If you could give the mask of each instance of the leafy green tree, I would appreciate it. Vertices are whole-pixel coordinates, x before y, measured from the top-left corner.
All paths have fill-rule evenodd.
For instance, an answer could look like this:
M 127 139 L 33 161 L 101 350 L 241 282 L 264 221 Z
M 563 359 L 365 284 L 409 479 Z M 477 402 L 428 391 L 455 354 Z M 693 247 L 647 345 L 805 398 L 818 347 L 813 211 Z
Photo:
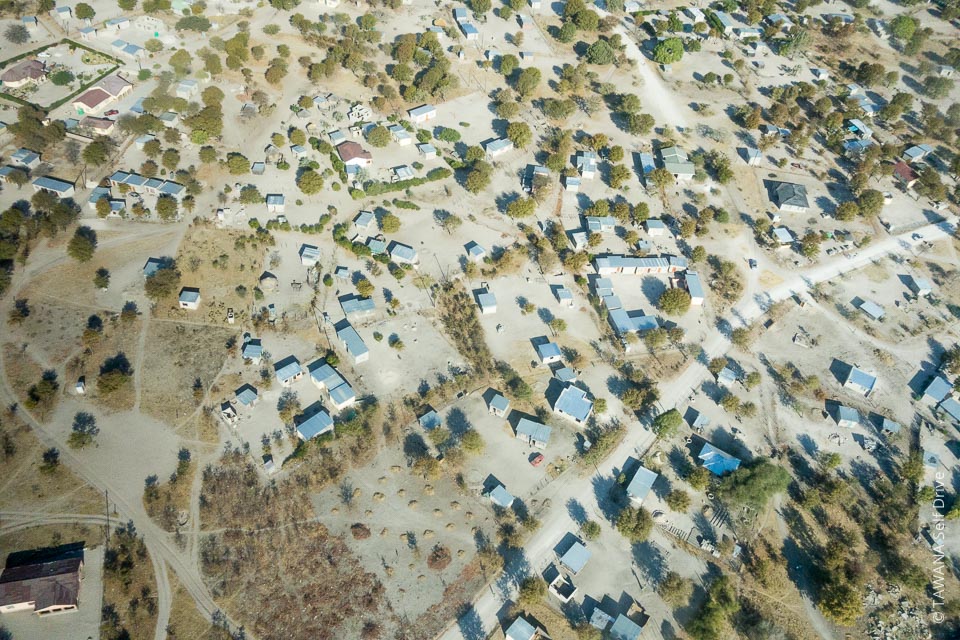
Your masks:
M 727 637 L 728 619 L 738 611 L 740 607 L 735 587 L 726 575 L 722 575 L 710 585 L 707 594 L 707 598 L 699 612 L 687 626 L 687 632 L 696 640 L 722 640 Z
M 250 169 L 250 161 L 243 155 L 237 152 L 233 152 L 228 154 L 226 162 L 227 169 L 231 175 L 240 175 L 249 173 Z
M 518 605 L 528 608 L 541 602 L 547 593 L 547 586 L 544 580 L 538 576 L 529 576 L 521 582 L 518 593 Z
M 664 500 L 671 510 L 678 512 L 685 512 L 689 509 L 691 502 L 689 495 L 683 490 L 676 489 L 669 492 Z
M 53 84 L 59 86 L 64 86 L 68 85 L 74 81 L 75 77 L 73 73 L 67 70 L 62 69 L 50 75 L 50 78 Z
M 14 168 L 8 173 L 7 178 L 8 182 L 17 186 L 18 190 L 20 189 L 28 182 L 29 178 L 28 174 L 23 170 L 19 168 Z
M 137 0 L 117 0 L 117 3 L 120 9 L 124 11 L 131 11 L 135 9 L 137 5 Z
M 890 34 L 894 37 L 905 42 L 910 40 L 916 31 L 918 24 L 915 18 L 905 14 L 900 14 L 889 22 L 887 27 Z
M 96 272 L 94 278 L 94 286 L 100 289 L 104 289 L 108 288 L 110 280 L 110 272 L 105 268 L 100 267 Z
M 359 294 L 364 297 L 369 297 L 373 294 L 375 289 L 373 284 L 366 278 L 362 278 L 356 283 L 356 287 Z
M 324 181 L 322 175 L 313 169 L 308 169 L 300 173 L 296 180 L 297 185 L 304 194 L 309 195 L 313 195 L 320 192 L 324 185 Z
M 605 39 L 599 39 L 587 48 L 587 61 L 592 64 L 601 65 L 608 65 L 614 62 L 616 55 L 615 51 Z
M 470 453 L 477 454 L 482 452 L 485 447 L 485 443 L 482 437 L 477 430 L 472 428 L 466 430 L 461 436 L 460 442 L 464 450 Z
M 180 19 L 175 26 L 176 31 L 183 31 L 188 30 L 203 33 L 209 30 L 212 25 L 208 19 L 202 16 L 196 15 L 191 15 Z
M 526 99 L 532 96 L 541 82 L 541 73 L 539 69 L 535 67 L 529 67 L 522 70 L 518 76 L 515 85 L 516 90 L 522 99 Z
M 657 305 L 660 310 L 670 315 L 682 315 L 689 311 L 691 303 L 691 296 L 685 289 L 677 288 L 668 289 L 662 293 L 658 301 Z
M 686 478 L 691 487 L 697 490 L 703 490 L 708 486 L 712 477 L 710 472 L 705 467 L 697 466 L 691 469 Z
M 86 412 L 78 412 L 75 415 L 72 425 L 72 431 L 68 439 L 68 444 L 71 448 L 80 449 L 92 443 L 99 431 L 95 417 L 91 414 Z
M 537 204 L 535 199 L 531 197 L 526 198 L 519 198 L 509 203 L 506 211 L 507 215 L 513 218 L 521 218 L 530 216 L 535 212 Z
M 616 529 L 633 544 L 641 543 L 647 539 L 654 523 L 650 513 L 642 507 L 638 508 L 630 506 L 626 506 L 621 511 L 616 521 Z
M 532 140 L 532 132 L 529 126 L 523 121 L 513 122 L 508 124 L 506 132 L 507 138 L 511 140 L 517 148 L 524 149 Z
M 601 532 L 601 525 L 597 522 L 592 520 L 588 520 L 581 525 L 581 530 L 585 539 L 589 541 L 596 540 L 599 536 Z
M 519 66 L 519 60 L 514 54 L 507 54 L 500 57 L 499 64 L 501 74 L 505 77 L 509 77 Z
M 670 409 L 656 417 L 652 424 L 652 429 L 659 438 L 665 439 L 669 438 L 676 433 L 682 423 L 682 417 L 677 409 Z
M 683 41 L 679 38 L 668 38 L 658 42 L 653 51 L 653 59 L 660 64 L 673 64 L 681 60 L 684 52 L 683 45 Z
M 682 577 L 680 574 L 674 571 L 669 571 L 657 585 L 657 592 L 665 602 L 675 608 L 684 606 L 688 603 L 693 591 L 693 586 L 691 581 Z
M 169 63 L 178 75 L 189 75 L 192 58 L 188 52 L 184 49 L 179 49 L 170 58 Z
M 759 510 L 765 506 L 771 497 L 786 490 L 791 480 L 789 472 L 785 469 L 765 459 L 760 459 L 750 464 L 742 466 L 726 477 L 721 481 L 718 490 L 719 494 L 724 498 L 734 503 L 747 505 Z
M 167 221 L 175 219 L 178 214 L 178 203 L 175 198 L 168 196 L 162 196 L 157 199 L 156 210 L 158 217 L 162 220 Z
M 610 188 L 619 189 L 628 181 L 632 174 L 629 168 L 621 164 L 617 164 L 610 167 L 609 180 Z
M 174 171 L 179 166 L 180 160 L 180 154 L 178 150 L 174 148 L 168 148 L 163 153 L 161 163 L 168 171 Z
M 92 258 L 95 252 L 97 244 L 97 235 L 95 231 L 89 227 L 81 226 L 76 230 L 67 247 L 67 252 L 71 257 L 79 262 L 87 262 Z
M 107 140 L 98 138 L 86 146 L 81 153 L 81 157 L 86 163 L 97 166 L 105 165 L 109 158 L 110 144 Z
M 399 217 L 391 213 L 387 213 L 380 219 L 380 228 L 385 233 L 394 233 L 398 232 L 401 226 L 401 221 Z
M 164 265 L 145 280 L 144 290 L 147 297 L 155 302 L 172 295 L 178 291 L 180 287 L 180 274 L 171 260 L 168 264 Z
M 388 145 L 391 139 L 390 133 L 383 125 L 377 125 L 370 130 L 367 135 L 367 139 L 370 144 L 375 147 L 384 147 Z

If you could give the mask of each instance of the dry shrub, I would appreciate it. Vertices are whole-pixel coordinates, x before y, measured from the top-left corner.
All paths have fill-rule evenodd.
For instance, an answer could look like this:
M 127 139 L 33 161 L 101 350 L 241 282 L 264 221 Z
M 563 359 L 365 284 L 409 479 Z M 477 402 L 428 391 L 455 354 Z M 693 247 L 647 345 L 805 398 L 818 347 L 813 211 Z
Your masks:
M 355 523 L 350 527 L 351 533 L 354 539 L 361 540 L 367 539 L 371 536 L 371 532 L 368 527 L 361 523 Z
M 427 563 L 428 567 L 436 571 L 441 571 L 451 564 L 451 555 L 449 549 L 444 546 L 438 544 L 435 545 L 428 558 Z

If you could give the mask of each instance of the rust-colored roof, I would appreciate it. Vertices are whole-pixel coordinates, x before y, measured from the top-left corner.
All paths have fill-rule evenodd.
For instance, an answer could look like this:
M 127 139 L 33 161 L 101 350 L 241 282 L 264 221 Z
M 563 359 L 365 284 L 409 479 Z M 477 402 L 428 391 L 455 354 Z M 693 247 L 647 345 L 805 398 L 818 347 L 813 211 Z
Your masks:
M 895 164 L 893 170 L 893 175 L 906 183 L 912 182 L 918 179 L 918 176 L 912 168 L 904 162 L 902 161 Z
M 336 147 L 338 153 L 342 161 L 345 162 L 358 158 L 372 160 L 372 154 L 364 149 L 360 144 L 352 141 L 346 141 Z
M 35 602 L 35 610 L 41 611 L 52 606 L 78 605 L 81 578 L 80 573 L 83 563 L 82 554 L 80 556 L 40 561 L 4 569 L 0 577 L 0 607 L 15 604 Z
M 89 90 L 76 99 L 75 103 L 80 103 L 90 108 L 94 108 L 111 98 L 110 94 L 100 88 L 96 87 Z
M 44 63 L 38 60 L 28 60 L 19 64 L 4 72 L 0 78 L 4 82 L 18 82 L 27 78 L 36 80 L 46 76 L 46 71 Z

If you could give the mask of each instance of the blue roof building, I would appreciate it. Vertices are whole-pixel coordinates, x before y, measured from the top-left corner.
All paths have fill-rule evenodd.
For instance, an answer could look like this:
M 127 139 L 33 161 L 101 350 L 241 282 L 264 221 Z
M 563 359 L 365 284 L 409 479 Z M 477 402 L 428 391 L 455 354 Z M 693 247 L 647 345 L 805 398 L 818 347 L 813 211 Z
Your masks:
M 301 440 L 306 441 L 333 430 L 333 420 L 329 413 L 319 407 L 319 403 L 314 404 L 315 409 L 309 417 L 304 418 L 296 427 L 297 433 Z
M 371 313 L 375 310 L 375 302 L 370 298 L 364 298 L 352 295 L 342 296 L 339 300 L 343 311 L 346 316 Z
M 734 471 L 739 468 L 741 461 L 737 458 L 713 446 L 712 444 L 705 442 L 703 447 L 699 453 L 698 458 L 703 466 L 716 476 L 721 476 L 729 472 Z
M 244 359 L 259 361 L 262 356 L 263 350 L 260 339 L 248 338 L 243 344 L 241 355 Z
M 332 404 L 339 409 L 349 405 L 356 401 L 356 393 L 349 383 L 345 382 L 329 390 L 329 397 Z
M 505 640 L 533 640 L 537 633 L 537 629 L 522 617 L 518 617 L 505 632 Z
M 418 419 L 420 426 L 426 430 L 431 430 L 442 425 L 442 421 L 438 413 L 433 409 L 431 408 Z
M 842 385 L 846 388 L 851 389 L 867 397 L 873 390 L 877 381 L 876 377 L 862 370 L 855 366 L 852 366 L 849 371 L 846 379 Z
M 550 342 L 537 345 L 537 354 L 542 364 L 549 364 L 555 362 L 559 362 L 562 358 L 562 354 L 558 344 Z
M 497 393 L 491 398 L 488 408 L 491 413 L 500 417 L 505 417 L 510 407 L 510 402 L 504 395 Z
M 838 426 L 849 428 L 859 425 L 860 419 L 860 413 L 854 408 L 842 405 L 839 405 L 836 409 L 835 420 Z
M 354 328 L 349 324 L 337 331 L 338 339 L 342 342 L 349 355 L 353 358 L 355 365 L 369 360 L 369 349 Z
M 489 496 L 492 502 L 497 506 L 505 509 L 510 508 L 515 500 L 515 498 L 507 491 L 503 485 L 499 485 L 491 491 L 490 490 Z
M 630 499 L 637 502 L 642 502 L 652 489 L 654 483 L 659 475 L 641 465 L 634 474 L 626 489 L 627 494 Z
M 642 632 L 643 628 L 625 615 L 620 614 L 609 631 L 611 640 L 638 640 Z
M 567 417 L 580 424 L 587 420 L 593 409 L 593 401 L 588 399 L 586 391 L 568 382 L 567 387 L 563 389 L 556 401 L 553 408 L 556 413 Z
M 256 388 L 249 384 L 245 384 L 236 390 L 235 394 L 238 402 L 245 406 L 251 406 L 256 403 L 258 396 L 258 392 Z
M 690 296 L 692 305 L 702 305 L 705 299 L 705 294 L 701 280 L 697 273 L 689 271 L 685 273 L 684 282 Z
M 378 238 L 368 238 L 366 242 L 366 246 L 370 249 L 372 255 L 380 255 L 386 253 L 387 247 L 386 241 Z
M 484 150 L 488 157 L 496 157 L 514 148 L 513 142 L 507 138 L 498 138 L 488 142 L 483 145 Z
M 487 251 L 477 243 L 471 240 L 465 247 L 468 256 L 471 260 L 478 261 L 482 260 L 487 255 Z
M 931 380 L 924 391 L 924 396 L 933 400 L 933 402 L 938 403 L 944 400 L 952 391 L 952 387 L 946 379 L 938 375 Z
M 199 289 L 191 287 L 183 287 L 178 298 L 180 308 L 193 310 L 197 308 L 201 298 Z
M 534 446 L 542 449 L 547 446 L 552 430 L 550 427 L 526 418 L 521 418 L 516 427 L 516 437 Z
M 288 385 L 294 381 L 298 380 L 303 374 L 302 368 L 298 360 L 292 355 L 274 364 L 275 374 L 279 382 L 283 385 Z
M 560 557 L 560 563 L 568 569 L 575 575 L 579 573 L 585 566 L 592 554 L 581 542 L 577 541 Z
M 75 190 L 75 185 L 69 182 L 48 176 L 42 176 L 35 179 L 32 184 L 36 192 L 43 191 L 50 192 L 61 197 L 67 197 L 73 195 Z
M 390 243 L 389 252 L 390 255 L 393 260 L 399 263 L 415 264 L 418 260 L 417 252 L 410 246 L 395 241 Z
M 161 259 L 150 257 L 146 262 L 143 268 L 143 274 L 145 278 L 149 277 L 153 275 L 163 266 L 163 262 Z

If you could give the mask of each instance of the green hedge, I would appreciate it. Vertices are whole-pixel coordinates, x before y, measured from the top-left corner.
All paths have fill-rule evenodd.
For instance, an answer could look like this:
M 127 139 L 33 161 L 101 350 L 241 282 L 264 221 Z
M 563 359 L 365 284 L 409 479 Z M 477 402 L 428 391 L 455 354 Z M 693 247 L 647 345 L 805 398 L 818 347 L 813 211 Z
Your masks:
M 56 42 L 54 43 L 48 44 L 33 50 L 28 51 L 0 62 L 0 69 L 4 68 L 8 65 L 30 56 L 35 55 L 47 49 L 55 46 L 60 43 Z
M 448 169 L 442 167 L 433 169 L 427 173 L 425 177 L 421 178 L 414 178 L 390 183 L 380 182 L 369 182 L 365 184 L 363 189 L 350 189 L 350 195 L 355 200 L 359 200 L 366 196 L 374 196 L 386 193 L 405 190 L 411 187 L 418 186 L 430 182 L 445 179 L 452 175 L 452 172 Z

